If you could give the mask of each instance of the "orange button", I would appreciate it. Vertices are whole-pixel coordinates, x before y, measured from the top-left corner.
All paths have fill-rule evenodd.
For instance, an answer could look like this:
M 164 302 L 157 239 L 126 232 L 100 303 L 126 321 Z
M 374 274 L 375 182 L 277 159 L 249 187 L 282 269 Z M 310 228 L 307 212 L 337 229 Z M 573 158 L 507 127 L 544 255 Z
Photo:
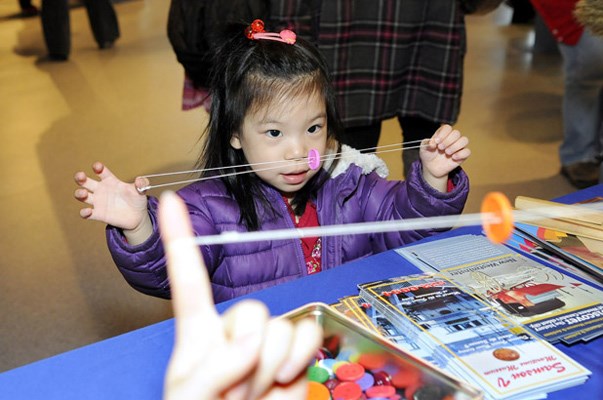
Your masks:
M 309 381 L 308 383 L 307 400 L 330 400 L 330 393 L 328 389 L 323 385 L 317 382 Z

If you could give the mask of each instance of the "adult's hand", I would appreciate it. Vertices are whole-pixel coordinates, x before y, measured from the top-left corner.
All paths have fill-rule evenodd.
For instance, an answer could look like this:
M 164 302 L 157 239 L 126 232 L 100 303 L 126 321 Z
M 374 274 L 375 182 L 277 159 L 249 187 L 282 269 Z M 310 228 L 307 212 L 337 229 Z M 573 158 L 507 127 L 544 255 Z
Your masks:
M 167 258 L 175 320 L 175 344 L 165 380 L 165 398 L 169 400 L 196 399 L 304 399 L 306 394 L 305 370 L 321 343 L 322 333 L 320 327 L 312 321 L 306 320 L 294 324 L 286 319 L 270 319 L 268 309 L 261 302 L 250 300 L 241 301 L 232 307 L 221 317 L 215 309 L 207 271 L 198 247 L 193 241 L 193 233 L 186 206 L 178 196 L 171 192 L 166 192 L 160 197 L 159 212 L 159 223 Z

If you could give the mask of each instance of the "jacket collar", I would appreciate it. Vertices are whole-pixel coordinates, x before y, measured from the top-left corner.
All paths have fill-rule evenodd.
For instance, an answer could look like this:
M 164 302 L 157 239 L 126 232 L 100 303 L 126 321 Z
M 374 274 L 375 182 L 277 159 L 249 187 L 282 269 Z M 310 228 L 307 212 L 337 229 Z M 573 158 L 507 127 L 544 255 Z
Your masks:
M 382 178 L 387 178 L 389 171 L 385 162 L 374 154 L 367 153 L 363 153 L 347 145 L 342 145 L 341 150 L 331 177 L 334 178 L 344 173 L 348 169 L 351 164 L 355 164 L 362 169 L 362 174 L 367 175 L 374 171 Z M 323 168 L 328 170 L 333 162 L 333 159 L 329 158 L 324 164 Z M 335 154 L 333 151 L 328 154 Z

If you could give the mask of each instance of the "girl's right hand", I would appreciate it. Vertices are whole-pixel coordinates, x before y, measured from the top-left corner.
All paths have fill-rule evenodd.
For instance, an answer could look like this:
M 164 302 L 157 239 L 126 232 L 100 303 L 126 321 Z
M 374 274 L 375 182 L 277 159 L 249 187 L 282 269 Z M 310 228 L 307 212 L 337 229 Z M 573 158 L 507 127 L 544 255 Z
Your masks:
M 147 208 L 147 199 L 146 195 L 139 193 L 135 184 L 127 183 L 120 180 L 106 167 L 101 162 L 97 162 L 91 167 L 100 180 L 95 180 L 89 177 L 83 172 L 77 172 L 73 178 L 80 187 L 76 189 L 74 195 L 76 199 L 91 206 L 80 210 L 80 216 L 85 219 L 95 220 L 130 231 L 140 230 L 144 226 L 150 224 Z M 137 182 L 141 187 L 145 182 Z

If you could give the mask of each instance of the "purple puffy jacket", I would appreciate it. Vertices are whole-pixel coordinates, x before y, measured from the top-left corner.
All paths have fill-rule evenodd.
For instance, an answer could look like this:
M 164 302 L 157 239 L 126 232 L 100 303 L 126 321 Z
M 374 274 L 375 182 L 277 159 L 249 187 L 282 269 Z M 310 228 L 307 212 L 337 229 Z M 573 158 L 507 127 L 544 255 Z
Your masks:
M 459 168 L 450 175 L 455 187 L 450 193 L 440 193 L 422 180 L 420 162 L 415 162 L 407 181 L 388 181 L 377 174 L 376 169 L 386 170 L 384 164 L 373 155 L 358 155 L 352 162 L 340 160 L 336 170 L 320 190 L 316 202 L 319 221 L 322 226 L 339 224 L 458 214 L 462 212 L 469 190 L 467 175 Z M 208 269 L 215 301 L 219 302 L 307 275 L 300 239 L 222 245 L 202 246 L 202 252 Z M 107 240 L 112 256 L 120 271 L 131 286 L 144 293 L 169 299 L 170 291 L 163 249 L 156 223 L 157 198 L 149 197 L 148 209 L 155 228 L 153 234 L 146 242 L 136 246 L 128 245 L 119 229 L 111 226 L 107 227 Z M 178 192 L 188 206 L 194 230 L 197 235 L 214 235 L 225 231 L 246 230 L 239 222 L 239 209 L 235 200 L 227 194 L 221 180 L 215 179 L 191 184 Z M 437 232 L 426 230 L 325 237 L 322 238 L 322 269 L 326 270 L 345 263 L 407 244 Z M 263 230 L 295 228 L 280 193 L 272 188 L 267 188 L 272 204 L 282 204 L 279 216 L 257 210 Z

